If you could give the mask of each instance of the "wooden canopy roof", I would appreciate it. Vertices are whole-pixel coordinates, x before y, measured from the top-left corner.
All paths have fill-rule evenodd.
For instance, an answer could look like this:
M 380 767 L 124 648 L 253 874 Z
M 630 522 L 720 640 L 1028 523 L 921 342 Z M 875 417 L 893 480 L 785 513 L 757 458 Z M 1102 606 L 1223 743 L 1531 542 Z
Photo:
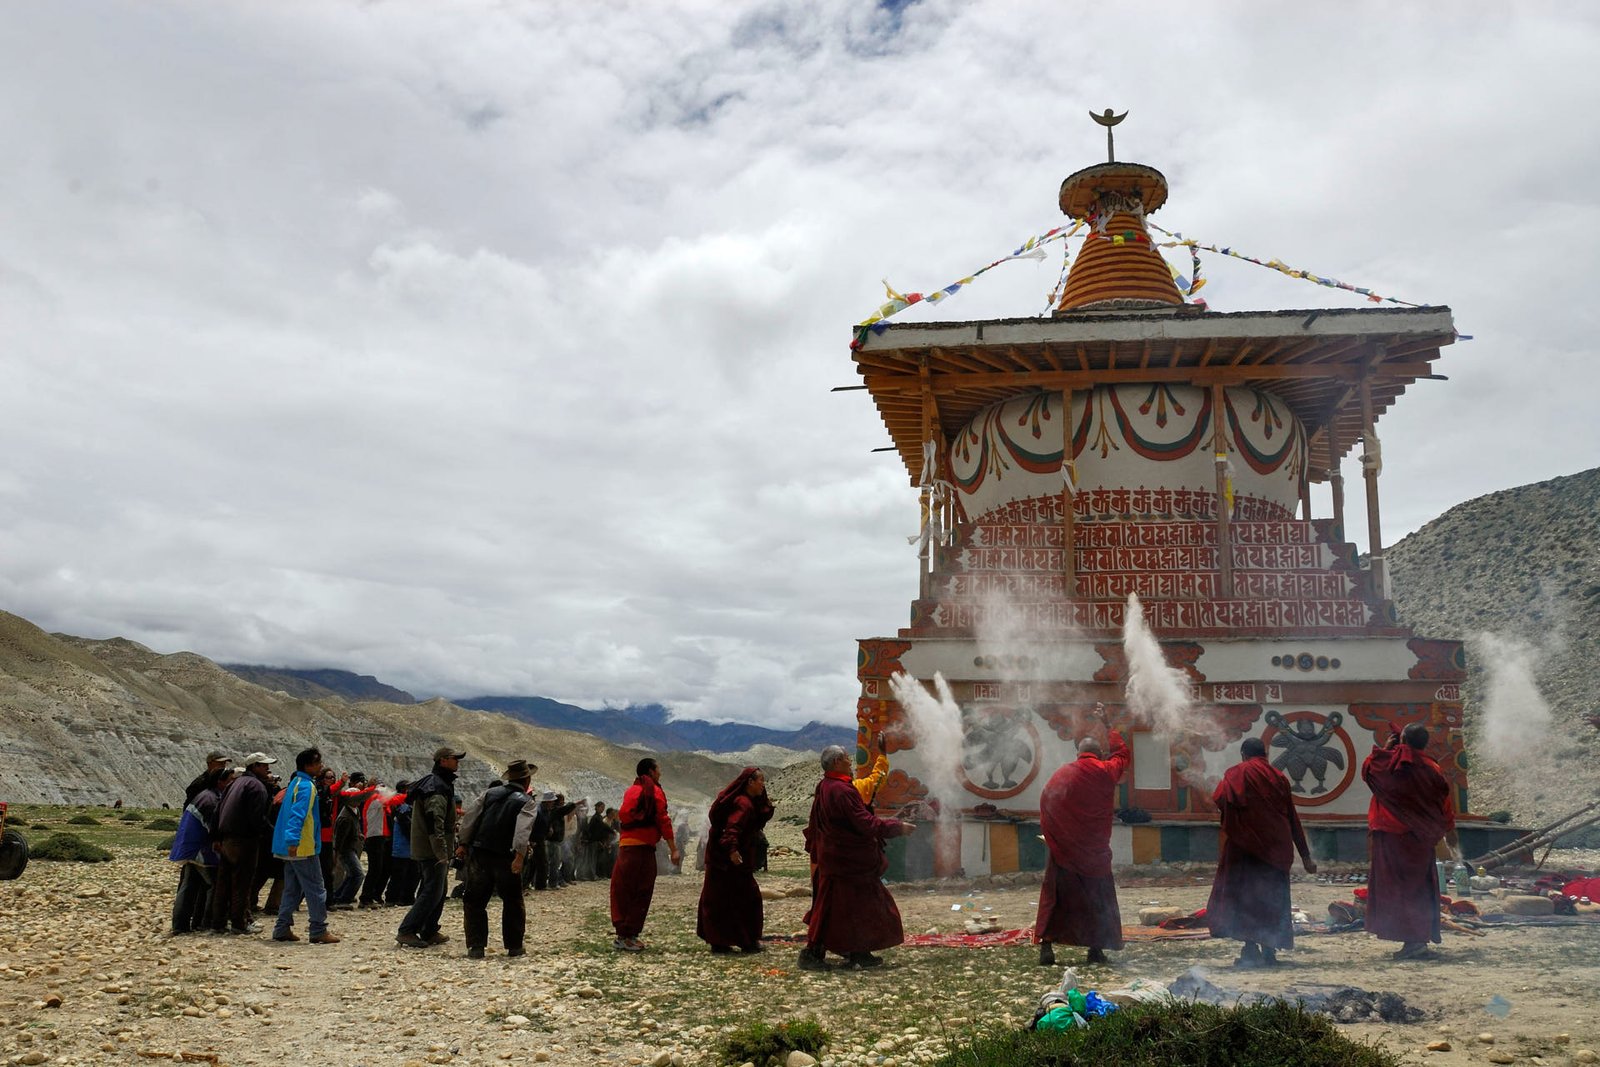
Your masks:
M 1347 454 L 1361 435 L 1360 381 L 1369 375 L 1375 422 L 1416 379 L 1435 377 L 1433 362 L 1456 336 L 1449 307 L 1420 307 L 1225 313 L 1164 311 L 943 323 L 892 324 L 879 333 L 870 332 L 852 356 L 914 484 L 921 472 L 925 393 L 935 428 L 946 440 L 989 404 L 1033 390 L 1087 389 L 1095 385 L 1160 381 L 1251 386 L 1278 396 L 1301 421 L 1309 438 L 1311 479 L 1322 482 L 1336 460 Z

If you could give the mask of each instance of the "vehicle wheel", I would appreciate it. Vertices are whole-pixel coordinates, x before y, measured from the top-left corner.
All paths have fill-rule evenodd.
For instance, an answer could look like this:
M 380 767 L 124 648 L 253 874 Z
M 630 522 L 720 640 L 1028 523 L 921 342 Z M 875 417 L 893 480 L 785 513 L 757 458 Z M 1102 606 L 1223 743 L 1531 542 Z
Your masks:
M 0 880 L 11 880 L 19 877 L 23 872 L 28 862 L 28 847 L 25 837 L 17 830 L 4 830 L 0 835 Z

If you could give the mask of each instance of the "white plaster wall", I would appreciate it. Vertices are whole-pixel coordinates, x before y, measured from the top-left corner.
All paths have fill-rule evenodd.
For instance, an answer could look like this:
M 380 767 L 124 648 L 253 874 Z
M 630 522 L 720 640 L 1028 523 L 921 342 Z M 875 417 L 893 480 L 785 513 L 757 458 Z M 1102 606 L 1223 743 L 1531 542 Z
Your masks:
M 991 865 L 988 843 L 990 828 L 988 823 L 977 821 L 964 821 L 960 824 L 961 836 L 961 863 L 967 877 L 976 877 L 990 873 Z
M 1209 639 L 1202 641 L 1204 651 L 1195 665 L 1209 682 L 1226 681 L 1293 682 L 1386 681 L 1405 678 L 1418 660 L 1402 638 L 1288 638 L 1243 640 Z M 1303 652 L 1340 660 L 1341 666 L 1335 669 L 1303 671 L 1299 669 L 1288 670 L 1271 665 L 1273 655 L 1298 655 Z

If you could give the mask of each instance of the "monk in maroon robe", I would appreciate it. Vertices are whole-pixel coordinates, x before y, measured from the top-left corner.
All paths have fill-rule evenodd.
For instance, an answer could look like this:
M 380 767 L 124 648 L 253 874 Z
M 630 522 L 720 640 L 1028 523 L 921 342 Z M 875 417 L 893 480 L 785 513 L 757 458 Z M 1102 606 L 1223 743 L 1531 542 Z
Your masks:
M 1121 919 L 1112 872 L 1110 840 L 1116 788 L 1132 757 L 1119 732 L 1109 729 L 1103 706 L 1095 711 L 1108 732 L 1109 758 L 1099 740 L 1087 737 L 1079 742 L 1077 760 L 1056 770 L 1041 794 L 1041 824 L 1049 854 L 1035 922 L 1035 939 L 1040 945 L 1040 965 L 1055 965 L 1053 942 L 1088 947 L 1088 963 L 1106 963 L 1105 949 L 1123 948 Z
M 1435 863 L 1438 841 L 1447 840 L 1453 852 L 1459 855 L 1450 785 L 1436 761 L 1424 753 L 1430 737 L 1426 726 L 1412 724 L 1401 734 L 1392 734 L 1382 746 L 1374 749 L 1362 766 L 1362 774 L 1373 795 L 1368 811 L 1370 863 L 1365 928 L 1381 939 L 1403 942 L 1396 959 L 1429 959 L 1437 957 L 1427 944 L 1440 942 L 1440 902 Z
M 1223 840 L 1218 866 L 1206 912 L 1207 924 L 1213 937 L 1238 939 L 1244 943 L 1235 966 L 1245 968 L 1276 965 L 1276 950 L 1294 947 L 1290 892 L 1290 872 L 1296 850 L 1308 874 L 1317 870 L 1294 804 L 1287 776 L 1269 764 L 1262 739 L 1248 738 L 1241 744 L 1242 761 L 1226 772 L 1211 798 L 1220 812 Z
M 726 954 L 736 947 L 747 953 L 759 952 L 764 916 L 762 900 L 754 875 L 754 863 L 759 836 L 775 810 L 767 795 L 763 771 L 748 766 L 717 795 L 708 812 L 710 827 L 705 846 L 705 874 L 698 908 L 697 935 L 709 944 L 713 953 Z
M 806 849 L 815 866 L 813 903 L 805 918 L 808 925 L 807 945 L 799 954 L 798 966 L 805 970 L 829 970 L 824 953 L 831 951 L 846 957 L 849 966 L 860 968 L 880 966 L 884 960 L 872 952 L 897 945 L 904 941 L 901 918 L 893 898 L 880 880 L 887 867 L 884 844 L 888 838 L 912 833 L 914 826 L 908 822 L 878 817 L 870 812 L 853 782 L 850 756 L 841 746 L 830 746 L 821 753 L 824 775 L 816 789 L 805 836 Z

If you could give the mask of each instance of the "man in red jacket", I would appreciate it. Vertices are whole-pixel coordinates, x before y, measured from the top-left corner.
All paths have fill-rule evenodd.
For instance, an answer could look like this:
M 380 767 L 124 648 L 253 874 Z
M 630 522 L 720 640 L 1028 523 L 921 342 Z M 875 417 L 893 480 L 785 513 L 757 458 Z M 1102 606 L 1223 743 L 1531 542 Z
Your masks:
M 1376 747 L 1363 764 L 1362 774 L 1373 794 L 1368 813 L 1370 866 L 1365 923 L 1367 930 L 1382 939 L 1402 942 L 1395 959 L 1436 959 L 1427 943 L 1440 941 L 1440 906 L 1435 861 L 1437 843 L 1447 839 L 1453 853 L 1460 855 L 1450 787 L 1437 762 L 1423 752 L 1429 741 L 1428 728 L 1414 723 L 1401 734 L 1393 733 L 1381 747 Z
M 636 780 L 626 791 L 620 808 L 621 830 L 618 853 L 610 881 L 610 912 L 616 936 L 612 946 L 621 951 L 643 951 L 645 947 L 639 937 L 648 914 L 656 879 L 656 844 L 663 839 L 668 843 L 672 864 L 679 865 L 681 859 L 664 793 L 659 784 L 661 772 L 656 759 L 645 757 L 636 764 Z
M 1220 811 L 1223 843 L 1206 915 L 1212 937 L 1238 939 L 1244 943 L 1235 966 L 1246 969 L 1276 965 L 1276 950 L 1293 947 L 1294 939 L 1291 916 L 1290 871 L 1296 849 L 1308 874 L 1317 870 L 1293 801 L 1287 777 L 1268 762 L 1262 739 L 1251 737 L 1241 744 L 1241 762 L 1227 770 L 1211 798 Z
M 1054 942 L 1088 947 L 1087 962 L 1106 963 L 1105 949 L 1123 948 L 1121 919 L 1111 867 L 1110 838 L 1117 786 L 1132 757 L 1120 734 L 1110 729 L 1104 706 L 1096 704 L 1095 714 L 1108 734 L 1110 756 L 1096 737 L 1080 739 L 1077 760 L 1056 770 L 1041 794 L 1041 824 L 1049 854 L 1035 925 L 1035 939 L 1040 945 L 1040 965 L 1055 964 Z

